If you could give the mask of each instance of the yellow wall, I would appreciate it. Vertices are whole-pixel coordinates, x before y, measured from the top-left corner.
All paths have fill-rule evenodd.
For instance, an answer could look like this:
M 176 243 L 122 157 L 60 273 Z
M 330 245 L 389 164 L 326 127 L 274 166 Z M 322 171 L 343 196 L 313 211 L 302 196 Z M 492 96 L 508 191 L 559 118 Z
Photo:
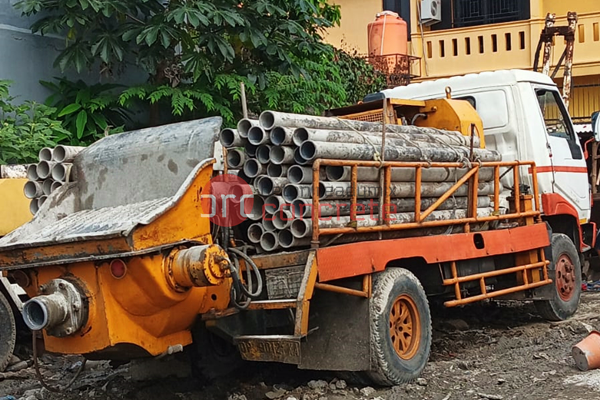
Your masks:
M 532 0 L 532 6 L 539 2 L 543 11 L 542 18 L 548 13 L 554 13 L 558 16 L 566 15 L 570 11 L 574 11 L 580 14 L 599 11 L 600 9 L 598 0 Z
M 0 179 L 0 237 L 10 232 L 26 222 L 31 221 L 32 216 L 29 210 L 29 200 L 23 195 L 23 188 L 27 180 L 25 179 Z
M 325 36 L 325 40 L 334 46 L 347 50 L 356 50 L 362 54 L 367 54 L 368 50 L 367 29 L 367 25 L 375 19 L 376 14 L 382 11 L 383 0 L 335 0 L 331 2 L 340 6 L 342 18 L 341 21 L 341 26 L 330 29 Z

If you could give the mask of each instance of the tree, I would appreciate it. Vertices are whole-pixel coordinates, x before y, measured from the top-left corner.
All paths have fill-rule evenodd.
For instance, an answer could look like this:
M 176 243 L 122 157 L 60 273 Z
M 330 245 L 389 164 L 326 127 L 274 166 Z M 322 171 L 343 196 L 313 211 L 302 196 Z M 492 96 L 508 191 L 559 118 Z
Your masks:
M 180 116 L 187 112 L 202 115 L 220 113 L 230 122 L 235 118 L 232 109 L 239 110 L 240 82 L 245 82 L 251 95 L 257 100 L 252 106 L 259 107 L 273 102 L 272 85 L 303 85 L 308 89 L 325 91 L 330 103 L 341 103 L 345 101 L 343 84 L 333 62 L 334 52 L 332 47 L 322 42 L 322 31 L 339 23 L 340 11 L 338 6 L 328 4 L 326 0 L 255 0 L 246 2 L 242 0 L 173 0 L 166 2 L 158 0 L 22 0 L 16 4 L 26 16 L 43 12 L 45 16 L 32 26 L 32 31 L 44 34 L 66 34 L 67 44 L 54 63 L 63 70 L 70 68 L 80 71 L 98 66 L 101 75 L 115 75 L 124 70 L 132 62 L 148 74 L 147 84 L 127 89 L 121 97 L 122 104 L 138 98 L 156 104 L 169 98 L 173 114 Z M 284 99 L 279 96 L 281 101 L 296 101 L 295 110 L 319 109 L 313 104 L 299 104 L 296 97 Z

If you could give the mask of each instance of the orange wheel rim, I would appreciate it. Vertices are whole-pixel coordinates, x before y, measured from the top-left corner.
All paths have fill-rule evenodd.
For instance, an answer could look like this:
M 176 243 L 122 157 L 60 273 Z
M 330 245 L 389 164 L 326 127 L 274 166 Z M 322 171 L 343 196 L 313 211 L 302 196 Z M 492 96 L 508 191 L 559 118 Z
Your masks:
M 402 295 L 397 297 L 393 303 L 390 311 L 389 326 L 390 337 L 395 351 L 400 358 L 407 360 L 412 358 L 417 352 L 419 348 L 421 327 L 420 320 L 420 316 L 415 302 L 408 295 Z
M 568 255 L 562 254 L 557 261 L 555 265 L 555 275 L 556 284 L 560 298 L 565 301 L 569 301 L 574 295 L 576 288 L 575 282 L 576 284 L 575 268 L 571 259 Z

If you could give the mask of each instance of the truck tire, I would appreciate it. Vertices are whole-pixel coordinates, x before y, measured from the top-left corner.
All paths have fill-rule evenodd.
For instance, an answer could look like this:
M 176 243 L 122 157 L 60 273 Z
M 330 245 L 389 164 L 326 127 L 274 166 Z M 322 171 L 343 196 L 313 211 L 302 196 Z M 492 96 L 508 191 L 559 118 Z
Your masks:
M 14 349 L 16 338 L 16 327 L 13 312 L 9 303 L 2 292 L 0 290 L 0 371 L 3 371 L 11 360 Z
M 535 301 L 535 305 L 538 312 L 543 318 L 552 321 L 558 321 L 565 320 L 572 316 L 577 310 L 581 294 L 581 284 L 582 280 L 580 260 L 578 252 L 571 239 L 566 234 L 553 234 L 551 242 L 553 262 L 549 267 L 550 271 L 554 271 L 554 279 L 552 295 L 546 300 Z
M 371 353 L 375 364 L 367 374 L 376 385 L 391 386 L 409 382 L 417 378 L 425 367 L 429 356 L 432 338 L 431 317 L 426 294 L 419 280 L 408 270 L 397 268 L 389 268 L 374 277 L 372 296 L 370 300 L 371 338 Z
M 192 359 L 192 369 L 197 378 L 210 382 L 216 379 L 229 375 L 242 367 L 243 361 L 236 346 L 206 329 L 203 324 L 199 324 L 192 329 L 193 342 L 191 355 Z

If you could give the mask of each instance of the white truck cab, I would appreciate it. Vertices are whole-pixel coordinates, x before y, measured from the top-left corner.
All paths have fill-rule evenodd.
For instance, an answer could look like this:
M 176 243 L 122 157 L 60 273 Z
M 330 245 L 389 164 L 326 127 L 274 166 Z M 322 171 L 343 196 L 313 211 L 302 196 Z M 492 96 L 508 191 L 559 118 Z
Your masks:
M 446 88 L 450 87 L 452 98 L 469 101 L 477 110 L 483 122 L 486 147 L 498 150 L 506 161 L 519 160 L 532 160 L 536 162 L 543 215 L 554 231 L 567 234 L 582 254 L 595 244 L 595 224 L 590 223 L 591 209 L 591 196 L 586 161 L 572 122 L 557 86 L 548 76 L 538 73 L 520 70 L 493 71 L 413 84 L 383 91 L 384 97 L 422 100 L 446 97 Z M 502 181 L 508 190 L 512 185 L 510 174 Z M 530 186 L 532 182 L 522 182 Z

